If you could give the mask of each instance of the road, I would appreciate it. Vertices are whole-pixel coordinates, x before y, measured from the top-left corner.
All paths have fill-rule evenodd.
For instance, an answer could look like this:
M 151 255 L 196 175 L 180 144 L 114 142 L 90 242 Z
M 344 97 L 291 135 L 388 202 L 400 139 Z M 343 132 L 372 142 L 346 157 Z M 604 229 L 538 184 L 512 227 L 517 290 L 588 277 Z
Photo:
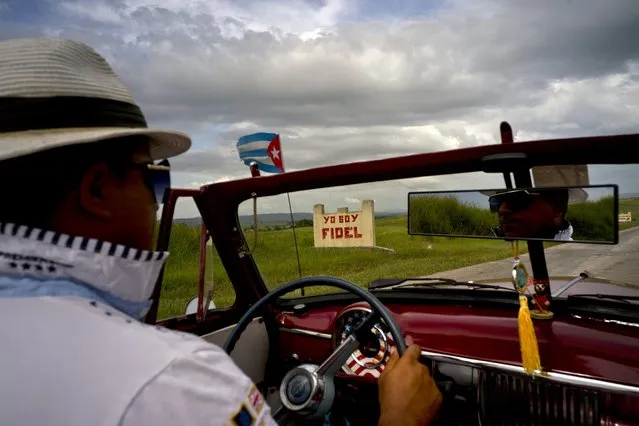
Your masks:
M 618 245 L 601 245 L 568 243 L 546 249 L 545 252 L 549 275 L 554 276 L 575 276 L 586 270 L 595 276 L 620 281 L 632 283 L 639 283 L 639 227 L 635 227 L 620 232 Z M 507 276 L 513 265 L 512 258 L 489 262 L 431 275 L 435 277 L 446 277 L 459 280 L 479 280 Z M 525 254 L 520 257 L 531 272 L 529 255 Z

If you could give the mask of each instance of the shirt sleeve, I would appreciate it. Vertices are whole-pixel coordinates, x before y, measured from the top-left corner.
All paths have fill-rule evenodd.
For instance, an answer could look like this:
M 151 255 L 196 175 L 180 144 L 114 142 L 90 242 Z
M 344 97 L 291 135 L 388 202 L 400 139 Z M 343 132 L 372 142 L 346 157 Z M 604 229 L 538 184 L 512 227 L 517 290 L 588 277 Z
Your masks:
M 140 426 L 144 425 L 163 426 L 187 425 L 192 426 L 234 425 L 241 426 L 277 426 L 271 415 L 271 410 L 263 396 L 248 377 L 242 372 L 225 352 L 214 350 L 202 350 L 174 359 L 166 368 L 148 382 L 133 399 L 122 417 L 121 426 Z

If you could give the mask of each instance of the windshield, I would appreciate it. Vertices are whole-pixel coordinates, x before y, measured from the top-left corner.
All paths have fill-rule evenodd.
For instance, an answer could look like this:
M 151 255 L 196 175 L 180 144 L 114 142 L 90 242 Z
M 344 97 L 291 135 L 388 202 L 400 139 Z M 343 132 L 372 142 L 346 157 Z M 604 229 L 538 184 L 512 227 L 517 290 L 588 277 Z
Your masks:
M 346 279 L 363 286 L 379 280 L 425 277 L 441 277 L 478 282 L 498 282 L 512 290 L 513 244 L 500 239 L 456 238 L 409 235 L 407 203 L 410 192 L 492 188 L 504 188 L 502 174 L 473 173 L 351 185 L 285 194 L 248 200 L 240 206 L 238 213 L 248 245 L 268 287 L 272 289 L 296 278 L 317 275 L 328 275 Z M 619 241 L 617 245 L 544 242 L 552 294 L 583 272 L 610 280 L 638 284 L 639 269 L 636 258 L 639 234 L 634 227 L 637 223 L 639 200 L 631 181 L 618 174 L 615 180 L 609 179 L 627 168 L 619 166 L 589 166 L 590 184 L 607 184 L 613 182 L 619 184 Z M 577 294 L 594 294 L 639 295 L 633 286 L 594 282 L 589 279 L 562 290 L 562 297 Z M 482 215 L 455 213 L 442 214 L 433 207 L 431 222 L 445 222 L 469 228 L 481 228 Z M 578 215 L 574 213 L 568 219 L 579 223 L 580 232 L 594 235 L 601 218 L 594 215 Z M 532 276 L 532 271 L 525 242 L 520 242 L 518 255 Z M 307 288 L 304 294 L 311 295 L 337 291 L 331 288 Z M 300 296 L 299 291 L 288 296 Z

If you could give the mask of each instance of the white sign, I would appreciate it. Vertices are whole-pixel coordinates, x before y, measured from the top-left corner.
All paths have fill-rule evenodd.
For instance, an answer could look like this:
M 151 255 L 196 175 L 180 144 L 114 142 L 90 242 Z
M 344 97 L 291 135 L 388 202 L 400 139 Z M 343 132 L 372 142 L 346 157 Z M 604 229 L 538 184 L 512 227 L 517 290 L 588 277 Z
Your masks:
M 632 219 L 631 212 L 629 212 L 625 214 L 619 214 L 618 220 L 621 224 L 622 223 L 632 222 Z
M 338 208 L 336 212 L 332 213 L 326 213 L 323 204 L 315 204 L 313 211 L 314 243 L 315 247 L 375 247 L 375 227 L 374 204 L 373 200 L 364 200 L 360 211 L 349 211 L 348 208 Z

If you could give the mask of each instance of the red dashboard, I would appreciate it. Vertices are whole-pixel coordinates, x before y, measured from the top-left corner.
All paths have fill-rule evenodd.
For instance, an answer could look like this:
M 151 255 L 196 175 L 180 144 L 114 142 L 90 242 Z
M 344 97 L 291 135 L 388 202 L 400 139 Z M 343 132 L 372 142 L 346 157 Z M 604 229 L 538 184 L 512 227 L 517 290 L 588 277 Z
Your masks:
M 531 423 L 588 425 L 603 424 L 635 425 L 639 416 L 639 324 L 599 317 L 556 312 L 553 320 L 534 320 L 539 346 L 543 372 L 532 377 L 525 374 L 521 365 L 517 320 L 517 309 L 448 304 L 422 304 L 385 303 L 404 335 L 411 335 L 416 343 L 422 347 L 423 362 L 430 367 L 445 402 L 440 423 L 450 425 Z M 315 306 L 297 305 L 294 309 L 278 313 L 280 332 L 280 354 L 286 362 L 321 364 L 341 341 L 343 331 L 357 315 L 368 314 L 366 302 L 345 306 Z M 379 343 L 362 347 L 354 353 L 338 375 L 342 388 L 339 399 L 352 424 L 373 424 L 378 413 L 376 381 L 383 368 L 384 355 L 392 344 L 383 324 L 378 324 L 381 328 Z
M 409 334 L 422 347 L 425 358 L 429 358 L 430 353 L 451 355 L 513 366 L 521 366 L 516 310 L 499 309 L 473 306 L 425 305 L 414 306 L 403 303 L 386 305 L 405 335 Z M 544 371 L 565 372 L 634 385 L 639 385 L 639 325 L 594 317 L 585 317 L 572 314 L 556 314 L 552 320 L 534 321 Z M 366 308 L 368 304 L 358 303 L 343 307 L 326 307 L 298 306 L 294 311 L 282 312 L 278 315 L 281 332 L 281 350 L 284 355 L 293 355 L 302 362 L 320 363 L 332 352 L 339 319 L 352 313 L 354 308 Z

